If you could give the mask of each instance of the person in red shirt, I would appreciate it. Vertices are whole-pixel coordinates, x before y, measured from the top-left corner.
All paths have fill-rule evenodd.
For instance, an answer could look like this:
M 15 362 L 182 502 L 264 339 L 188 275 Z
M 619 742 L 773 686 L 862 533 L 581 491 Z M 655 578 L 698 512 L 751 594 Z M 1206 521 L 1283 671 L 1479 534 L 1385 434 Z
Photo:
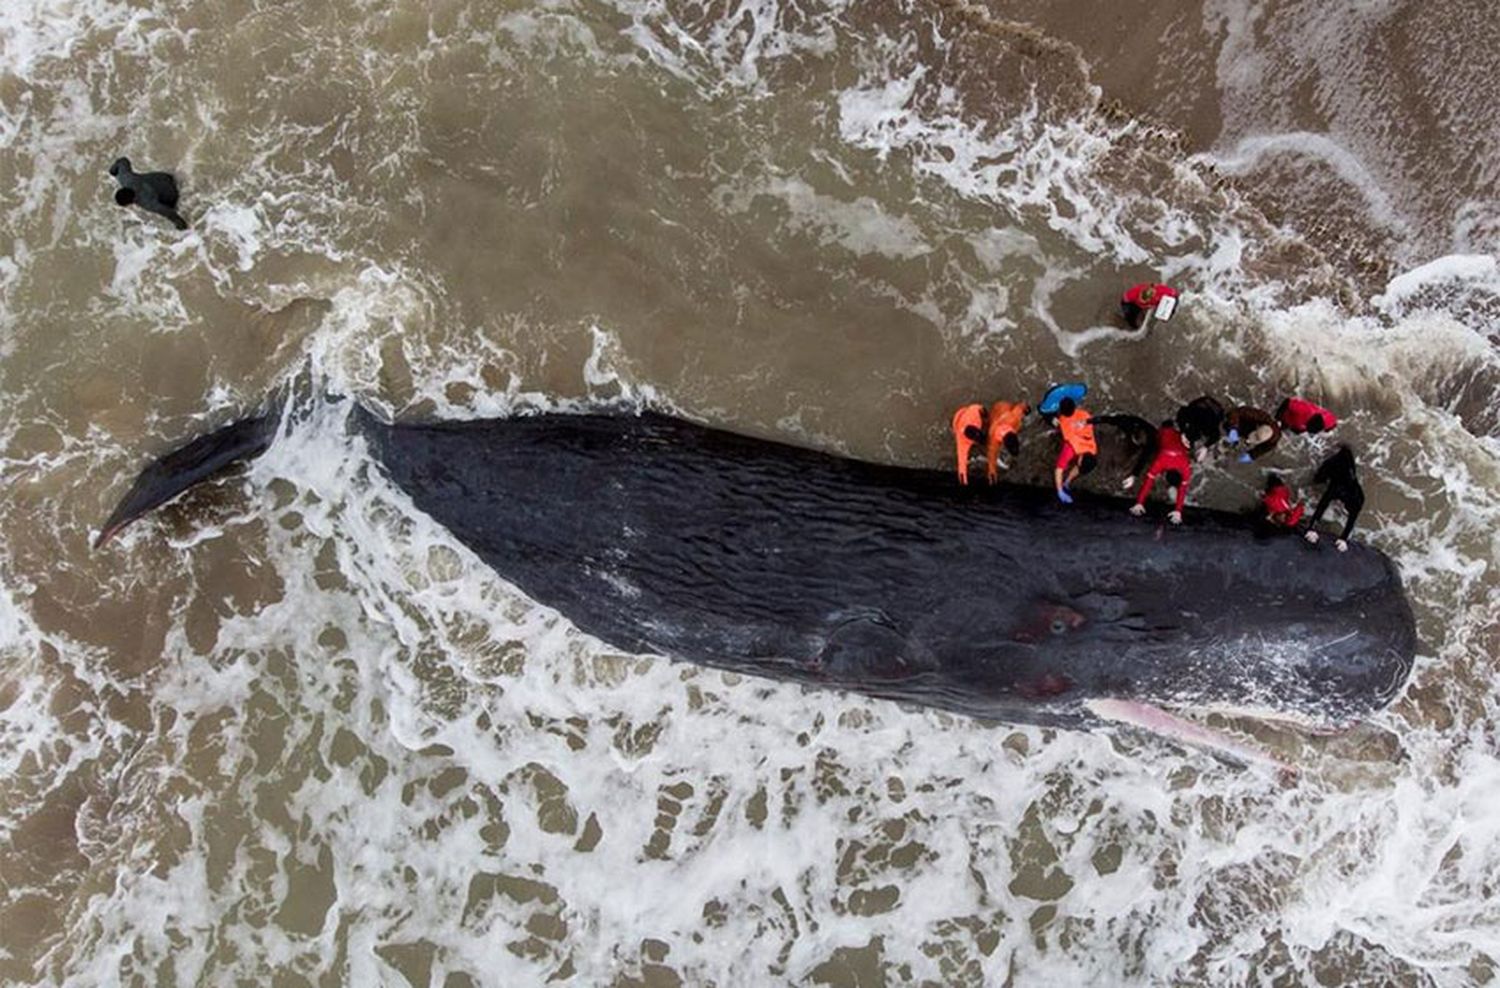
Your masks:
M 1265 520 L 1274 527 L 1291 529 L 1296 527 L 1304 514 L 1304 506 L 1299 502 L 1294 502 L 1292 491 L 1279 476 L 1272 474 L 1268 479 L 1265 491 L 1260 501 L 1265 511 Z
M 1133 285 L 1122 296 L 1120 305 L 1122 317 L 1132 329 L 1139 329 L 1143 325 L 1147 312 L 1155 309 L 1164 297 L 1177 297 L 1177 291 L 1166 284 L 1146 282 Z
M 1276 413 L 1276 419 L 1284 430 L 1297 433 L 1317 434 L 1334 429 L 1339 421 L 1331 411 L 1299 397 L 1287 397 L 1279 406 Z
M 1140 516 L 1145 513 L 1145 501 L 1159 476 L 1165 473 L 1169 483 L 1177 488 L 1175 508 L 1168 514 L 1169 521 L 1174 525 L 1181 524 L 1187 488 L 1191 475 L 1191 459 L 1185 439 L 1171 420 L 1166 420 L 1156 432 L 1156 454 L 1147 471 L 1135 503 L 1130 509 L 1131 515 Z

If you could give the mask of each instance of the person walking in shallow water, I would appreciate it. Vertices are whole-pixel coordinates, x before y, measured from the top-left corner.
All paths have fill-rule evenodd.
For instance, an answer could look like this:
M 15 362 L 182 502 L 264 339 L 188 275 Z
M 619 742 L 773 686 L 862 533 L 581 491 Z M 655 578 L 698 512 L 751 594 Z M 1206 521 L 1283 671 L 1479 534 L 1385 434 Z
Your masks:
M 1125 322 L 1132 330 L 1141 330 L 1146 323 L 1147 315 L 1156 312 L 1166 299 L 1173 299 L 1173 306 L 1178 295 L 1176 290 L 1165 284 L 1147 282 L 1133 285 L 1123 293 L 1120 302 L 1120 315 Z
M 175 179 L 171 174 L 163 172 L 137 173 L 133 171 L 130 160 L 121 156 L 110 166 L 109 173 L 120 183 L 114 197 L 117 204 L 123 207 L 134 205 L 142 209 L 165 217 L 179 230 L 188 230 L 188 224 L 176 210 L 179 194 Z

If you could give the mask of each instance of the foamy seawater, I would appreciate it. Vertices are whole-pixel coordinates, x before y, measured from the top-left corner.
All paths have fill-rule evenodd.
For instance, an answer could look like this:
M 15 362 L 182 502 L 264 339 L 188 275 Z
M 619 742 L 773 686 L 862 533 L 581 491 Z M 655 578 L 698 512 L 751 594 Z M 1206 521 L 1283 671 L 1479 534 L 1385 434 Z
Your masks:
M 1317 62 L 1339 122 L 1314 142 L 1303 120 L 1269 120 L 1245 94 L 1285 55 L 1221 5 L 1182 3 L 1173 16 L 1226 46 L 1210 80 L 1184 61 L 1181 91 L 1226 93 L 1222 141 L 1201 147 L 1118 105 L 1084 38 L 943 4 L 395 3 L 148 5 L 28 0 L 0 26 L 0 174 L 12 175 L 0 275 L 0 767 L 0 977 L 21 984 L 970 984 L 1485 984 L 1499 955 L 1494 672 L 1500 469 L 1493 184 L 1481 168 L 1443 200 L 1338 77 L 1367 78 L 1351 52 Z M 482 417 L 558 408 L 651 407 L 873 460 L 943 466 L 954 403 L 1026 396 L 1061 378 L 1085 377 L 1103 406 L 1159 416 L 1200 393 L 1268 405 L 1295 389 L 1340 410 L 1370 495 L 1359 531 L 1401 565 L 1423 643 L 1406 695 L 1367 723 L 1332 737 L 1219 716 L 1208 722 L 1299 766 L 1295 780 L 1130 730 L 1092 733 L 997 725 L 619 653 L 512 588 L 384 478 L 347 421 L 353 400 L 391 416 Z M 265 457 L 129 529 L 102 553 L 87 544 L 137 468 L 172 444 L 254 408 L 282 385 L 301 396 Z M 106 167 L 117 156 L 178 173 L 190 232 L 114 207 Z M 1185 289 L 1182 313 L 1141 340 L 1112 321 L 1119 287 L 1154 273 Z M 1194 482 L 1191 504 L 1250 503 L 1262 472 L 1220 462 Z M 1317 36 L 1387 37 L 1409 10 L 1326 12 Z M 1305 487 L 1330 438 L 1282 444 L 1269 463 Z M 1490 147 L 1494 121 L 1456 91 L 1439 115 Z M 1016 476 L 1039 482 L 1051 464 L 1049 439 L 1028 431 Z M 1395 228 L 1405 240 L 1372 267 L 1348 263 L 1347 243 L 1384 243 Z M 1480 30 L 1447 41 L 1455 69 L 1488 57 Z M 1333 179 L 1285 182 L 1302 153 L 1332 162 Z M 1433 122 L 1395 96 L 1385 113 L 1423 134 Z

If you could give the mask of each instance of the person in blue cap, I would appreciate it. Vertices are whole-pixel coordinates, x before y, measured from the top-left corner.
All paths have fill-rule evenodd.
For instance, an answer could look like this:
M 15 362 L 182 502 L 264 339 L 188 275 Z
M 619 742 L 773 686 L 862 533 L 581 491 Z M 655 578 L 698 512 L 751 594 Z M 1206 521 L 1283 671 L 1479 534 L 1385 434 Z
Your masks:
M 1044 422 L 1049 427 L 1054 426 L 1059 415 L 1061 403 L 1069 399 L 1076 407 L 1088 393 L 1087 385 L 1081 382 L 1071 382 L 1056 385 L 1049 389 L 1036 407 Z

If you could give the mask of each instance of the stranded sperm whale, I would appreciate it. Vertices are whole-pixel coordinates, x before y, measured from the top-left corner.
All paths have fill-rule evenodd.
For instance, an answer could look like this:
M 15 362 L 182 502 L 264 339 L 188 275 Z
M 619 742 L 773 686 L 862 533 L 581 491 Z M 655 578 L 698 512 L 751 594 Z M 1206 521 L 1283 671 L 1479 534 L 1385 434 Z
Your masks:
M 1081 498 L 1069 509 L 1056 506 L 1047 491 L 1013 486 L 959 491 L 946 473 L 869 463 L 722 431 L 658 414 L 547 414 L 488 420 L 391 425 L 358 408 L 353 418 L 391 482 L 517 588 L 613 647 L 998 720 L 1082 727 L 1099 715 L 1172 729 L 1160 707 L 1246 709 L 1326 723 L 1347 721 L 1383 707 L 1404 687 L 1417 645 L 1413 619 L 1394 563 L 1373 547 L 1354 544 L 1345 555 L 1314 548 L 1293 537 L 1258 537 L 1245 517 L 1198 508 L 1181 530 L 1144 524 L 1127 516 L 1122 500 Z M 263 450 L 275 429 L 274 417 L 242 421 L 193 442 L 147 467 L 105 526 L 100 541 L 223 465 Z

